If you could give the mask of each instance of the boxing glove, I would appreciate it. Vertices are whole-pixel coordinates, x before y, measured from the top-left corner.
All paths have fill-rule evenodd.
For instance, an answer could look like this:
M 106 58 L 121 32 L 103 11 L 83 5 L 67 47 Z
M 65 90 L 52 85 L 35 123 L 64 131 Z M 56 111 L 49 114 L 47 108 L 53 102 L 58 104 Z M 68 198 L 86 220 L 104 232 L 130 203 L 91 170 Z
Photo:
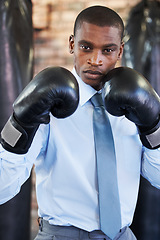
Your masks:
M 160 145 L 160 99 L 158 95 L 147 80 L 139 73 L 131 68 L 125 67 L 119 67 L 114 69 L 113 69 L 105 76 L 104 81 L 104 87 L 103 91 L 104 103 L 106 110 L 111 114 L 115 116 L 120 116 L 124 115 L 130 120 L 136 124 L 138 128 L 141 140 L 144 146 L 150 149 L 154 149 L 159 147 Z
M 13 113 L 6 124 L 2 130 L 1 135 L 1 143 L 4 148 L 9 151 L 15 153 L 19 154 L 23 154 L 27 152 L 31 144 L 35 134 L 40 124 L 44 123 L 45 124 L 49 123 L 50 119 L 50 112 L 57 118 L 65 118 L 73 114 L 76 109 L 78 105 L 79 99 L 79 91 L 78 84 L 75 78 L 70 71 L 64 68 L 60 67 L 50 67 L 43 70 L 34 77 L 30 83 L 26 86 L 22 92 L 15 101 L 13 105 Z

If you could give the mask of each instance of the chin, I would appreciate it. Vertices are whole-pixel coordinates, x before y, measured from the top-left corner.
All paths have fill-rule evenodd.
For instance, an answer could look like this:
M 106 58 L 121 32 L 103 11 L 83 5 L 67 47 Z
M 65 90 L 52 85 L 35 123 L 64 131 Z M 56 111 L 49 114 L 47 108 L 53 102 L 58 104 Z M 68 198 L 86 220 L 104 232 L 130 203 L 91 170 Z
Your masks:
M 89 81 L 85 83 L 91 86 L 91 87 L 98 91 L 99 90 L 102 88 L 102 83 L 100 82 L 95 82 L 95 80 L 87 80 Z

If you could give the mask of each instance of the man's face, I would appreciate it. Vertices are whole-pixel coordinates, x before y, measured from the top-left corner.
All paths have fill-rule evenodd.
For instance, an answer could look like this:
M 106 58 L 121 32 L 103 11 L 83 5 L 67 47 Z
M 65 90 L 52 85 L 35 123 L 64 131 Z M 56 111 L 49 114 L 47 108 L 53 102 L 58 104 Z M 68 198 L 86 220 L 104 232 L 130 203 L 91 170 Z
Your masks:
M 101 89 L 102 85 L 102 79 L 106 73 L 115 67 L 117 60 L 121 58 L 123 50 L 123 44 L 121 41 L 120 30 L 115 27 L 111 27 L 107 26 L 101 27 L 85 22 L 84 22 L 78 30 L 77 28 L 76 36 L 70 37 L 70 50 L 74 55 L 74 65 L 77 73 L 86 84 L 88 84 L 97 90 Z

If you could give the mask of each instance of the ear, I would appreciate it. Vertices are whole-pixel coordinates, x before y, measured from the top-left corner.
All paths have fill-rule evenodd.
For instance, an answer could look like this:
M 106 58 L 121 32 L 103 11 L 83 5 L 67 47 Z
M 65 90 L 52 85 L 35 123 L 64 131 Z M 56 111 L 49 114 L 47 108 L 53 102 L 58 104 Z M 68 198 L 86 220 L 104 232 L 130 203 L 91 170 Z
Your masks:
M 124 42 L 122 40 L 121 45 L 119 50 L 118 59 L 119 60 L 122 58 L 124 46 Z
M 70 35 L 69 40 L 69 51 L 72 55 L 74 52 L 74 35 Z

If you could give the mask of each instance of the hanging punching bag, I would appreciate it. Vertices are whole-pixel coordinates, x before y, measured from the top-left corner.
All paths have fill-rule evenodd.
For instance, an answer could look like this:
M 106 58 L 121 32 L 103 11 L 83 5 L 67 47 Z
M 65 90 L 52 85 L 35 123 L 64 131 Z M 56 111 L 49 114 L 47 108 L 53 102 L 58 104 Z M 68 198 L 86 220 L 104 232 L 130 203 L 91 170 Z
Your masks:
M 0 3 L 0 104 L 1 108 L 0 121 L 0 132 L 12 112 L 12 104 L 22 90 L 32 78 L 33 74 L 33 39 L 32 16 L 32 5 L 30 0 L 1 0 Z M 0 240 L 30 240 L 30 210 L 31 188 L 31 178 L 23 185 L 20 193 L 15 197 L 6 203 L 0 206 Z
M 146 77 L 158 94 L 160 94 L 160 1 L 142 1 L 133 8 L 130 13 L 125 30 L 125 36 L 124 40 L 125 42 L 124 53 L 122 59 L 122 65 L 127 66 L 133 68 L 141 73 Z M 131 227 L 138 239 L 143 240 L 160 240 L 160 190 L 152 187 L 148 181 L 141 177 L 139 196 L 132 227 Z
M 158 1 L 151 0 L 153 1 L 145 0 L 135 6 L 131 11 L 125 29 L 125 35 L 124 42 L 125 40 L 124 53 L 122 59 L 122 64 L 129 67 L 133 68 L 143 74 L 157 91 L 159 95 L 160 93 L 160 63 L 160 2 Z

